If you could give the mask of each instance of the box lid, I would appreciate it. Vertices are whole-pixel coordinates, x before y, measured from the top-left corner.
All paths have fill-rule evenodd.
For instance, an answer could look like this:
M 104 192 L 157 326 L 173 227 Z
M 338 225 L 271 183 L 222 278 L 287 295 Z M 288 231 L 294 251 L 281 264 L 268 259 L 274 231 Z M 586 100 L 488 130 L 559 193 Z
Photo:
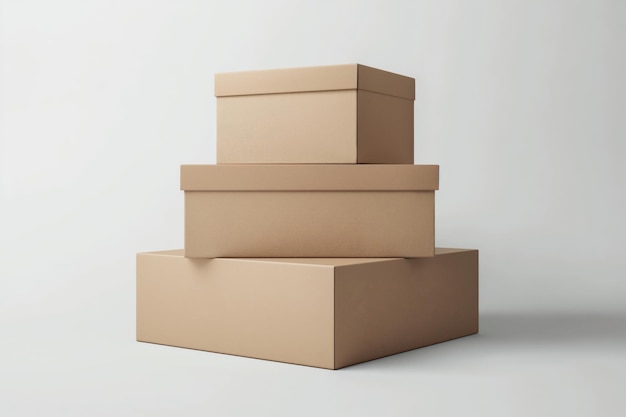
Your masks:
M 303 92 L 318 91 L 347 90 L 358 89 L 414 100 L 415 96 L 415 80 L 412 78 L 373 68 L 358 64 L 267 70 L 225 73 L 215 74 L 215 97 Z
M 221 261 L 244 262 L 254 262 L 308 265 L 337 267 L 371 263 L 375 263 L 402 260 L 406 260 L 406 258 L 206 258 L 206 262 L 216 259 L 221 259 Z M 176 250 L 169 250 L 139 253 L 136 255 L 147 256 L 169 256 L 181 258 L 184 257 L 184 249 L 178 249 Z M 441 248 L 437 247 L 435 250 L 435 256 L 439 256 L 450 255 L 465 252 L 476 252 L 478 249 L 467 249 Z M 200 259 L 198 258 L 191 258 L 196 262 Z
M 339 191 L 344 190 L 361 191 L 394 191 L 417 190 L 438 190 L 439 165 L 377 164 L 327 164 L 291 165 L 287 164 L 275 165 L 267 164 L 265 165 L 181 165 L 181 189 L 187 191 Z

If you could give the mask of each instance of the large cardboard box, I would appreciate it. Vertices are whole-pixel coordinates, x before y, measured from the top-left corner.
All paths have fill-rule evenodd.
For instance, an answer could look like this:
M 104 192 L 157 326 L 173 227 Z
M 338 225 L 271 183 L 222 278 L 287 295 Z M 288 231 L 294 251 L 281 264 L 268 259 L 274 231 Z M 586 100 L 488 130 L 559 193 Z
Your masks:
M 438 166 L 434 165 L 182 165 L 181 170 L 181 187 L 185 192 L 185 250 L 188 257 L 210 258 L 223 257 L 428 257 L 434 255 L 434 192 L 438 187 Z
M 186 259 L 181 250 L 137 254 L 137 340 L 141 341 L 325 368 L 334 369 L 473 334 L 478 332 L 478 250 L 438 249 L 435 257 L 418 259 Z
M 415 79 L 361 65 L 359 64 L 215 74 L 215 94 L 217 98 L 217 163 L 413 163 Z

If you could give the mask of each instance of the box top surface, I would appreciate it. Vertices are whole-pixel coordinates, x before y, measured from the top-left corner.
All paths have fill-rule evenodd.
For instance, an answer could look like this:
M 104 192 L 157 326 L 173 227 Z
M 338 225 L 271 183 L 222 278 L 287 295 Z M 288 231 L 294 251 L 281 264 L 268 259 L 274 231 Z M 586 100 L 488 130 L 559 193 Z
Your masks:
M 215 97 L 267 94 L 344 90 L 363 90 L 413 100 L 415 96 L 415 80 L 412 78 L 358 64 L 296 68 L 222 73 L 215 74 Z
M 438 189 L 439 177 L 439 165 L 379 164 L 294 164 L 268 165 L 181 165 L 181 189 L 187 191 L 387 191 L 403 191 L 434 190 Z
M 235 261 L 260 262 L 269 263 L 293 264 L 335 267 L 361 264 L 385 262 L 404 259 L 402 258 L 215 258 L 220 260 Z M 184 249 L 178 249 L 176 250 L 170 250 L 151 252 L 146 252 L 140 253 L 137 255 L 152 256 L 168 256 L 180 258 L 184 258 Z M 477 251 L 475 249 L 438 248 L 437 248 L 435 250 L 435 256 L 443 256 L 457 253 Z M 196 261 L 207 261 L 210 259 L 204 259 L 192 258 Z

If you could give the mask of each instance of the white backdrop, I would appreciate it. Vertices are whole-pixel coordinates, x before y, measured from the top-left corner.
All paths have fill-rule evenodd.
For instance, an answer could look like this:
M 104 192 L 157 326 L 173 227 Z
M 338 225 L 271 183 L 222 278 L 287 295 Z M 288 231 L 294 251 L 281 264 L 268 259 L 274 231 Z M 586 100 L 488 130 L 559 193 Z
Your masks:
M 84 415 L 85 410 L 108 415 L 236 414 L 279 414 L 395 415 L 452 413 L 503 414 L 521 413 L 625 415 L 625 403 L 615 397 L 624 372 L 626 282 L 625 250 L 626 110 L 626 6 L 620 1 L 173 1 L 0 1 L 0 415 Z M 437 245 L 481 249 L 482 335 L 334 372 L 134 343 L 134 253 L 182 247 L 183 201 L 177 182 L 180 163 L 215 163 L 214 72 L 356 62 L 416 77 L 415 162 L 441 164 L 441 180 L 437 198 Z

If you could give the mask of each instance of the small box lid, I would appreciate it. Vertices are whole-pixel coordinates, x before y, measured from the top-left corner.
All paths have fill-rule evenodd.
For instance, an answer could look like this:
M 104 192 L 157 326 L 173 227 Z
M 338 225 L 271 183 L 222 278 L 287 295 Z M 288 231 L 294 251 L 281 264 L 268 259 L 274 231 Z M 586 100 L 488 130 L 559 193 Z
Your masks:
M 373 68 L 358 64 L 267 70 L 224 73 L 215 74 L 215 97 L 250 95 L 341 90 L 362 90 L 414 100 L 415 96 L 415 80 L 412 78 Z
M 340 165 L 325 164 L 273 165 L 181 165 L 181 189 L 187 191 L 349 191 L 392 191 L 437 190 L 439 179 L 439 165 L 375 164 L 352 164 Z

